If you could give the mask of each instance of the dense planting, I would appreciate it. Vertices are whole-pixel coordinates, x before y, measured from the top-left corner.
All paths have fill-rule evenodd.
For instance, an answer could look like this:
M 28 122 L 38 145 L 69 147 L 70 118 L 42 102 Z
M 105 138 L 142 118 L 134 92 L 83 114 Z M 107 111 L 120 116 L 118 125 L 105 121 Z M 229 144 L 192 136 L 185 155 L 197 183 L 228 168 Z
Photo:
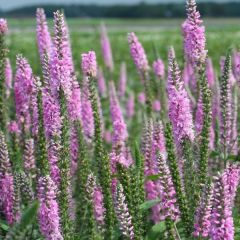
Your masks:
M 63 13 L 59 11 L 54 13 L 54 33 L 51 37 L 43 8 L 36 10 L 37 27 L 36 31 L 41 75 L 35 75 L 28 60 L 22 55 L 16 55 L 16 71 L 12 72 L 11 64 L 8 58 L 9 50 L 6 43 L 8 28 L 6 20 L 0 18 L 0 239 L 46 239 L 50 240 L 107 239 L 199 239 L 226 240 L 239 239 L 240 231 L 240 193 L 238 189 L 240 181 L 239 146 L 239 106 L 240 52 L 230 49 L 226 51 L 226 55 L 220 59 L 221 77 L 217 76 L 206 46 L 205 29 L 194 0 L 188 0 L 186 7 L 187 17 L 182 26 L 184 62 L 179 65 L 174 48 L 169 46 L 167 66 L 159 56 L 150 65 L 147 54 L 135 33 L 129 33 L 126 39 L 129 45 L 130 55 L 136 67 L 134 86 L 138 87 L 130 89 L 126 62 L 121 62 L 119 80 L 115 80 L 116 71 L 106 27 L 101 24 L 101 42 L 104 66 L 98 66 L 96 54 L 93 50 L 81 54 L 81 64 L 74 65 L 68 27 Z

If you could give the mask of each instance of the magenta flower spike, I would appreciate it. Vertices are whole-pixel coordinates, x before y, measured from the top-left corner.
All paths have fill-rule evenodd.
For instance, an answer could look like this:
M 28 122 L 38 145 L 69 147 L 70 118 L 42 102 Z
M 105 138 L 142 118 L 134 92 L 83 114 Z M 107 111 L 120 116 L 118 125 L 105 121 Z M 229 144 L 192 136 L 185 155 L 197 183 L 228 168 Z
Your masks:
M 71 98 L 69 99 L 68 110 L 70 116 L 71 121 L 80 120 L 81 120 L 81 108 L 82 110 L 81 101 L 81 94 L 80 87 L 76 79 L 74 82 L 73 80 L 72 91 Z
M 81 93 L 79 85 L 76 79 L 74 82 L 73 80 L 72 92 L 71 96 L 69 100 L 68 107 L 69 118 L 72 122 L 76 121 L 80 121 L 81 123 L 81 114 L 82 108 L 81 97 Z M 72 125 L 71 130 L 70 142 L 71 156 L 71 165 L 72 163 L 71 170 L 72 174 L 75 172 L 77 165 L 78 150 L 79 150 L 78 140 L 76 130 Z
M 213 87 L 215 83 L 215 74 L 211 58 L 207 58 L 206 63 L 206 75 L 209 86 L 209 87 Z
M 73 65 L 72 61 L 70 48 L 69 43 L 68 29 L 65 23 L 64 16 L 60 11 L 54 12 L 54 44 L 52 57 L 50 61 L 51 75 L 51 79 L 50 83 L 52 92 L 54 97 L 58 99 L 58 95 L 61 87 L 64 92 L 65 96 L 68 101 L 71 96 L 72 81 L 73 79 Z
M 155 162 L 156 162 L 156 158 L 158 153 L 160 153 L 163 158 L 165 158 L 167 153 L 166 152 L 165 143 L 165 139 L 164 135 L 163 126 L 161 122 L 158 122 L 154 124 L 153 131 L 152 140 L 152 157 Z
M 6 97 L 9 98 L 11 93 L 12 87 L 12 70 L 10 62 L 10 61 L 7 57 L 6 61 L 5 70 L 5 81 L 6 93 Z
M 44 177 L 40 177 L 38 181 L 38 197 L 40 204 L 38 216 L 39 218 L 40 230 L 44 237 L 48 240 L 63 240 L 61 233 L 60 225 L 60 221 L 58 205 L 56 198 L 56 193 L 57 189 L 55 184 L 49 175 Z
M 134 96 L 135 95 L 131 94 L 128 99 L 127 101 L 126 108 L 126 113 L 128 119 L 129 117 L 129 119 L 133 117 L 135 113 L 135 101 Z
M 102 191 L 100 187 L 95 187 L 93 196 L 94 208 L 94 213 L 95 217 L 98 227 L 103 227 L 104 225 L 105 211 L 106 211 L 103 205 L 103 196 Z
M 81 54 L 82 58 L 81 68 L 84 76 L 89 77 L 96 77 L 97 75 L 97 68 L 96 55 L 94 51 L 90 51 L 87 53 Z
M 6 34 L 8 30 L 8 28 L 7 21 L 5 19 L 1 18 L 0 19 L 0 34 Z
M 93 137 L 94 133 L 94 124 L 93 113 L 91 103 L 89 97 L 89 92 L 87 84 L 86 79 L 84 79 L 83 84 L 82 92 L 81 97 L 82 108 L 81 115 L 83 127 L 83 131 L 86 138 L 89 142 Z
M 18 221 L 20 216 L 20 213 L 15 213 L 14 208 L 14 182 L 12 174 L 8 174 L 7 172 L 4 177 L 0 177 L 0 182 L 1 192 L 0 201 L 2 205 L 4 214 L 9 225 L 10 224 L 11 225 Z
M 119 227 L 122 234 L 124 236 L 128 239 L 133 240 L 134 238 L 134 228 L 132 224 L 132 218 L 129 212 L 129 210 L 125 200 L 126 198 L 124 194 L 122 185 L 119 184 L 117 187 L 116 194 L 115 192 L 114 198 L 114 202 L 116 215 L 119 223 Z
M 17 121 L 19 125 L 21 127 L 21 131 L 23 128 L 25 132 L 30 130 L 31 119 L 30 114 L 31 97 L 33 89 L 33 75 L 32 70 L 29 64 L 26 59 L 19 55 L 17 57 L 17 68 L 15 76 L 14 91 L 15 102 L 16 110 Z
M 19 135 L 20 134 L 20 130 L 17 122 L 15 121 L 10 121 L 7 126 L 9 133 Z
M 141 104 L 145 104 L 146 98 L 144 92 L 140 92 L 142 93 L 139 93 L 138 98 L 139 103 Z
M 114 68 L 114 64 L 113 61 L 111 45 L 108 36 L 106 27 L 102 22 L 101 27 L 101 46 L 102 50 L 103 58 L 105 65 L 109 70 L 111 72 L 112 72 Z
M 106 94 L 107 88 L 106 90 L 106 85 L 105 80 L 102 69 L 100 68 L 99 67 L 97 74 L 98 89 L 99 91 L 100 96 L 102 97 Z
M 193 67 L 192 67 L 191 63 L 187 62 L 186 62 L 183 70 L 182 77 L 185 85 L 190 87 L 193 90 L 195 90 L 196 86 L 196 79 Z
M 145 51 L 142 45 L 139 41 L 136 35 L 133 32 L 128 34 L 128 40 L 130 48 L 130 53 L 135 64 L 137 69 L 142 76 L 149 70 L 149 66 L 147 57 L 145 53 Z
M 234 201 L 236 194 L 238 188 L 240 183 L 240 166 L 236 164 L 229 164 L 225 170 L 224 172 L 226 175 L 227 179 L 227 183 L 230 201 L 230 207 L 233 207 L 234 203 Z
M 120 98 L 124 97 L 126 91 L 127 77 L 126 63 L 124 62 L 122 62 L 121 65 L 120 71 L 120 75 L 118 89 L 118 94 Z
M 229 181 L 226 171 L 223 171 L 225 172 L 221 175 L 219 174 L 216 178 L 215 176 L 215 181 L 213 193 L 212 208 L 211 218 L 210 237 L 213 240 L 220 240 L 218 239 L 230 240 L 234 239 L 234 230 L 232 213 L 231 196 L 229 190 L 228 179 Z
M 195 237 L 199 237 L 206 238 L 210 235 L 209 234 L 211 223 L 211 217 L 212 205 L 213 189 L 213 185 L 212 185 L 205 187 L 205 188 L 203 192 L 198 206 L 196 210 L 194 221 L 194 229 L 193 236 Z
M 237 79 L 237 80 L 239 84 L 240 78 L 240 52 L 235 50 L 233 53 L 233 73 L 235 78 Z
M 24 156 L 23 155 L 24 163 L 24 167 L 27 172 L 31 172 L 35 170 L 36 167 L 35 162 L 35 157 L 34 152 L 35 148 L 34 145 L 34 141 L 31 137 L 30 139 L 27 139 L 25 143 Z
M 114 147 L 123 146 L 128 137 L 127 127 L 123 117 L 122 112 L 116 93 L 115 87 L 113 82 L 110 82 L 109 87 L 110 108 L 111 118 L 112 118 L 113 130 L 113 143 Z
M 187 59 L 194 65 L 200 64 L 199 63 L 201 58 L 206 55 L 205 44 L 206 44 L 205 33 L 205 28 L 202 23 L 203 23 L 200 17 L 200 13 L 197 10 L 196 4 L 195 0 L 187 0 L 186 11 L 187 9 L 187 18 L 185 21 L 182 26 L 183 35 L 184 39 L 184 49 Z
M 162 156 L 158 153 L 157 159 L 158 173 L 160 175 L 159 179 L 156 184 L 156 188 L 158 192 L 158 196 L 160 200 L 159 210 L 158 216 L 155 216 L 155 222 L 161 221 L 167 219 L 165 218 L 169 218 L 173 221 L 176 221 L 179 217 L 180 213 L 177 205 L 176 192 L 173 184 L 172 179 L 169 168 L 166 161 L 166 158 Z
M 19 213 L 15 213 L 14 208 L 14 183 L 9 155 L 4 134 L 0 131 L 0 187 L 1 191 L 0 196 L 0 202 L 2 209 L 7 221 L 9 224 L 13 224 L 15 222 L 19 219 Z
M 192 116 L 191 109 L 190 100 L 186 91 L 184 88 L 183 82 L 181 78 L 180 71 L 177 63 L 175 59 L 175 54 L 173 48 L 170 48 L 169 55 L 168 78 L 168 87 L 167 85 L 169 104 L 169 118 L 172 124 L 175 141 L 177 145 L 186 137 L 193 142 L 194 138 L 194 129 Z
M 153 101 L 152 106 L 152 107 L 155 112 L 160 112 L 161 108 L 161 104 L 159 100 L 157 99 Z
M 45 9 L 39 8 L 38 8 L 36 12 L 37 28 L 36 27 L 37 37 L 37 41 L 40 58 L 40 59 L 43 65 L 44 54 L 47 54 L 48 58 L 50 58 L 52 54 L 52 50 L 53 46 L 50 34 L 48 28 L 46 17 L 44 10 Z
M 160 79 L 163 79 L 165 75 L 165 67 L 163 61 L 159 58 L 153 62 L 153 70 L 156 77 Z
M 60 114 L 60 107 L 58 103 L 56 98 L 52 95 L 50 90 L 47 85 L 43 89 L 42 99 L 43 103 L 43 115 L 45 134 L 47 140 L 48 154 L 48 158 L 50 166 L 50 171 L 52 180 L 57 184 L 59 183 L 59 174 L 58 161 L 58 157 L 60 146 L 59 141 L 61 134 L 62 120 Z

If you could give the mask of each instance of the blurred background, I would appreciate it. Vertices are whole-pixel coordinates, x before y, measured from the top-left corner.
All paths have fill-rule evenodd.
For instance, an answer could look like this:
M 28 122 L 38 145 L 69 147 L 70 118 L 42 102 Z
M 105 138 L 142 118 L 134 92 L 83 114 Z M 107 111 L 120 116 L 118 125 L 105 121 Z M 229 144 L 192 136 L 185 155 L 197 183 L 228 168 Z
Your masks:
M 147 0 L 143 1 L 139 0 L 0 0 L 0 17 L 8 18 L 9 30 L 9 35 L 8 42 L 10 49 L 10 55 L 11 61 L 15 62 L 15 57 L 17 53 L 21 53 L 28 58 L 30 62 L 35 62 L 32 67 L 37 74 L 40 70 L 38 62 L 38 53 L 36 47 L 35 29 L 36 25 L 35 17 L 36 7 L 43 7 L 47 16 L 50 29 L 53 33 L 53 23 L 52 19 L 54 10 L 63 9 L 65 13 L 70 31 L 73 53 L 75 64 L 79 66 L 80 60 L 80 54 L 91 49 L 96 51 L 99 57 L 99 62 L 102 63 L 99 33 L 100 22 L 104 22 L 107 27 L 109 36 L 111 43 L 117 72 L 120 65 L 121 61 L 127 61 L 131 78 L 131 70 L 134 69 L 133 64 L 130 58 L 127 40 L 127 32 L 135 31 L 146 50 L 150 61 L 154 61 L 157 53 L 165 62 L 167 59 L 167 49 L 171 44 L 175 47 L 178 58 L 182 59 L 182 46 L 181 25 L 186 16 L 184 0 Z M 219 57 L 225 54 L 227 48 L 232 47 L 237 49 L 240 42 L 240 0 L 210 0 L 206 1 L 202 0 L 197 0 L 198 8 L 204 20 L 207 36 L 207 47 L 215 65 L 219 69 Z

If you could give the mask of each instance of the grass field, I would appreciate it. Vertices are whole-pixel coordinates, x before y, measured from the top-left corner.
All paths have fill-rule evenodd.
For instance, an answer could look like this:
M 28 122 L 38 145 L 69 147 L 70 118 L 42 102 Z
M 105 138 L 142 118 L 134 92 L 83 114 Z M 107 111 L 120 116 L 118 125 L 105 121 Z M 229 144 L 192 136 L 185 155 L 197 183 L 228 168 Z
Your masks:
M 167 46 L 174 45 L 178 58 L 182 59 L 182 48 L 181 25 L 184 19 L 128 19 L 124 20 L 116 19 L 67 19 L 70 31 L 73 53 L 76 65 L 79 65 L 80 59 L 80 54 L 91 49 L 95 50 L 99 57 L 101 53 L 98 29 L 101 21 L 104 21 L 107 25 L 112 46 L 114 59 L 116 67 L 116 75 L 121 60 L 128 62 L 128 70 L 130 75 L 133 68 L 133 64 L 130 60 L 129 50 L 127 40 L 127 33 L 134 30 L 143 44 L 151 62 L 155 57 L 153 45 L 156 44 L 160 57 L 166 61 L 167 57 Z M 205 23 L 207 35 L 207 47 L 209 51 L 209 56 L 212 57 L 215 67 L 219 70 L 219 58 L 226 53 L 227 48 L 232 47 L 237 47 L 240 41 L 240 19 L 205 19 Z M 10 31 L 9 38 L 10 58 L 14 63 L 16 54 L 21 53 L 30 60 L 31 63 L 36 63 L 32 67 L 36 73 L 39 73 L 38 54 L 36 48 L 35 25 L 35 19 L 8 19 Z M 53 23 L 50 18 L 49 23 L 51 31 Z

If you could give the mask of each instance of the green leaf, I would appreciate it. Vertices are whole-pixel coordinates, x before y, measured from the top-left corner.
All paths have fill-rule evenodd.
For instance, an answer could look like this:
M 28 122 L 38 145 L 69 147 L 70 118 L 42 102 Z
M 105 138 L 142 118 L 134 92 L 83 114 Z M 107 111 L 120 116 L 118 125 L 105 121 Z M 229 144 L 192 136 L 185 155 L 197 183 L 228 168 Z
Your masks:
M 166 226 L 164 221 L 161 222 L 156 224 L 152 226 L 151 230 L 148 232 L 147 237 L 146 239 L 148 240 L 163 239 L 164 239 L 164 233 L 166 229 Z
M 134 148 L 135 162 L 137 168 L 139 169 L 141 165 L 141 159 L 142 161 L 141 156 L 142 158 L 141 153 L 139 147 L 137 143 L 138 142 L 134 142 Z
M 38 201 L 33 201 L 33 203 L 26 209 L 21 218 L 20 222 L 15 224 L 12 228 L 10 228 L 8 233 L 5 238 L 5 240 L 14 240 L 12 239 L 22 240 L 26 239 L 25 237 L 28 228 L 31 223 L 33 223 L 37 214 L 38 209 L 39 205 Z
M 8 231 L 9 227 L 9 226 L 6 221 L 2 220 L 0 220 L 0 228 L 4 230 L 4 231 Z
M 215 151 L 213 151 L 211 152 L 209 157 L 212 158 L 219 156 L 220 156 L 220 153 Z
M 145 180 L 150 180 L 155 181 L 159 179 L 160 175 L 161 174 L 155 174 L 157 175 L 152 175 L 146 176 Z
M 163 233 L 166 229 L 165 221 L 163 221 L 161 222 L 156 224 L 152 227 L 151 231 L 155 233 Z
M 150 200 L 145 202 L 139 206 L 139 209 L 143 211 L 147 210 L 154 206 L 160 202 L 160 199 L 153 199 L 155 200 Z

